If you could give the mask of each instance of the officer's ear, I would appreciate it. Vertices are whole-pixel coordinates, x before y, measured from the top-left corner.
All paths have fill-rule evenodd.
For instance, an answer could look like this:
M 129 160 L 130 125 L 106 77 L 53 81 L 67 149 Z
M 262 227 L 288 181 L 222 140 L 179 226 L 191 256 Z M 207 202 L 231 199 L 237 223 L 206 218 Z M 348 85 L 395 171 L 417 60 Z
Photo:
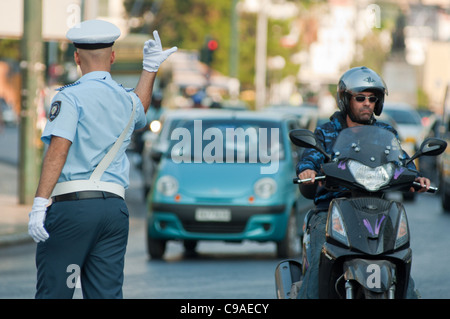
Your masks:
M 81 65 L 79 64 L 81 63 L 78 51 L 75 51 L 74 54 L 74 60 L 77 65 Z
M 116 56 L 115 55 L 115 51 L 112 51 L 111 54 L 110 59 L 110 63 L 113 64 L 115 60 Z

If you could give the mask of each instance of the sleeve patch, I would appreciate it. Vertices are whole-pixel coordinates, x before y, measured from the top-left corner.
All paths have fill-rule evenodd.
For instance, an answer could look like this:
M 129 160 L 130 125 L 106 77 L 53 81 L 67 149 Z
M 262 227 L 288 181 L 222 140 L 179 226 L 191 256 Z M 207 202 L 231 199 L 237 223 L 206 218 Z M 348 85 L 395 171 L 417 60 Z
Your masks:
M 53 121 L 58 115 L 60 113 L 61 105 L 61 101 L 56 101 L 52 103 L 50 110 L 49 117 L 49 121 Z

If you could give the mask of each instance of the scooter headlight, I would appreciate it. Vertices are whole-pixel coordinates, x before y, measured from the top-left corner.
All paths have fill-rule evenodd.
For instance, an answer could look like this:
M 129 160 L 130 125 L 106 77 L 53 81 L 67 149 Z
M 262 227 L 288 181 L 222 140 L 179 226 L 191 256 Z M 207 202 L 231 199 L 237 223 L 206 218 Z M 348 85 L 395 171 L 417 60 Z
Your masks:
M 331 236 L 331 237 L 344 244 L 349 247 L 349 243 L 347 235 L 346 229 L 341 213 L 339 209 L 336 205 L 333 205 L 331 209 L 331 218 L 329 222 L 328 228 L 328 232 Z
M 404 245 L 409 240 L 409 236 L 408 223 L 405 211 L 406 210 L 402 209 L 399 220 L 396 238 L 394 249 L 396 249 Z
M 393 175 L 394 169 L 393 164 L 391 163 L 386 164 L 372 168 L 361 163 L 350 159 L 347 163 L 350 171 L 357 182 L 365 187 L 368 191 L 376 191 L 380 189 L 384 185 L 388 184 Z

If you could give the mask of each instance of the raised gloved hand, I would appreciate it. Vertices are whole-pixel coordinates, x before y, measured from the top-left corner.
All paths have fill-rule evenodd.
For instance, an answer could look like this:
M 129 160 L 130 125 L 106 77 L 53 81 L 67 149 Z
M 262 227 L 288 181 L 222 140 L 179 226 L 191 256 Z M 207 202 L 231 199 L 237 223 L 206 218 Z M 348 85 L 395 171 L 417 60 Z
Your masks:
M 177 51 L 177 47 L 173 47 L 167 50 L 162 51 L 162 47 L 158 32 L 156 30 L 153 32 L 154 40 L 149 40 L 145 42 L 143 52 L 143 69 L 149 72 L 157 72 L 160 65 L 173 53 Z
M 44 223 L 46 215 L 46 211 L 49 200 L 41 197 L 35 197 L 33 203 L 32 210 L 29 214 L 28 232 L 33 239 L 37 243 L 42 242 L 49 238 L 49 234 L 47 232 L 44 227 Z

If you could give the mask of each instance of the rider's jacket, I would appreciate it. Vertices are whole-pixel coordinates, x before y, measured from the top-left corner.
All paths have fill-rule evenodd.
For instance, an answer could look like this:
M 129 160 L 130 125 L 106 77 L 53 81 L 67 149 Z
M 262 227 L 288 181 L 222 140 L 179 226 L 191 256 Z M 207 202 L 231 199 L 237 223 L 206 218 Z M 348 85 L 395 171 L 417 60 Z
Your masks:
M 347 127 L 346 118 L 345 114 L 340 111 L 336 111 L 330 118 L 330 121 L 316 128 L 314 133 L 328 154 L 332 154 L 332 148 L 340 132 Z M 321 166 L 325 160 L 325 156 L 316 150 L 308 148 L 303 151 L 302 158 L 296 167 L 297 177 L 302 170 L 311 169 L 319 173 L 320 173 Z M 345 196 L 346 191 L 344 190 L 337 192 L 330 192 L 323 187 L 318 187 L 314 200 L 317 210 L 327 210 L 332 199 Z M 399 138 L 397 131 L 389 124 L 374 119 L 373 125 L 387 129 L 394 133 L 397 138 Z M 416 171 L 416 167 L 412 161 L 407 167 Z M 404 152 L 404 159 L 409 158 L 408 153 Z

